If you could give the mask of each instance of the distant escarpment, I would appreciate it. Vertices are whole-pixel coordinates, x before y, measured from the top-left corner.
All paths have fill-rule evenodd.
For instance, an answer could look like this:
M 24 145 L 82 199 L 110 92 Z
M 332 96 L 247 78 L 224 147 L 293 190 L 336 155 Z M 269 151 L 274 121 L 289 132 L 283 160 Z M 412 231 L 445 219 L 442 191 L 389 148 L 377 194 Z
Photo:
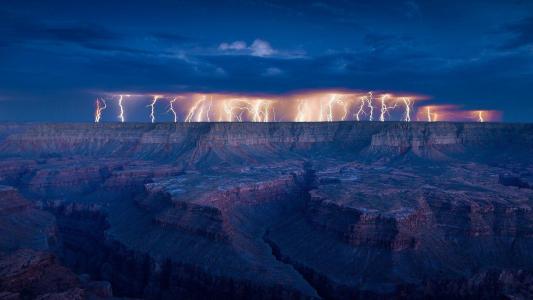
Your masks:
M 525 124 L 485 123 L 363 122 L 327 122 L 323 123 L 187 123 L 165 124 L 0 124 L 0 150 L 3 155 L 48 157 L 68 155 L 121 156 L 172 161 L 179 157 L 186 158 L 187 163 L 209 164 L 218 159 L 228 163 L 239 161 L 254 161 L 266 155 L 293 156 L 300 151 L 342 151 L 350 153 L 412 153 L 418 156 L 433 158 L 443 158 L 449 153 L 465 152 L 472 149 L 499 152 L 490 147 L 504 148 L 509 147 L 526 149 L 533 146 L 533 125 Z M 287 149 L 293 150 L 290 154 Z

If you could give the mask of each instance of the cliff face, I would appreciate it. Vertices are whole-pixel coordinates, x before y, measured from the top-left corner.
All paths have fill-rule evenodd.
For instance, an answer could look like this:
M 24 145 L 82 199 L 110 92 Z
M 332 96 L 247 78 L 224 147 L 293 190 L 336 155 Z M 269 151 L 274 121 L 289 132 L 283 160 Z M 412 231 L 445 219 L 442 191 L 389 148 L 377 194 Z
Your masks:
M 404 153 L 411 150 L 418 155 L 427 156 L 433 151 L 452 149 L 459 150 L 470 147 L 479 147 L 484 148 L 488 145 L 502 147 L 517 146 L 525 149 L 533 145 L 532 124 L 470 123 L 341 122 L 326 123 L 201 123 L 151 124 L 46 124 L 0 125 L 0 149 L 5 156 L 58 155 L 125 156 L 152 159 L 175 160 L 183 155 L 195 162 L 210 155 L 228 159 L 253 159 L 263 152 L 289 155 L 286 150 L 331 148 L 333 146 L 356 152 L 366 149 L 376 152 L 383 151 Z M 234 153 L 225 150 L 239 148 L 241 153 Z M 256 148 L 261 148 L 260 153 L 253 153 Z
M 80 298 L 89 290 L 109 296 L 111 288 L 116 295 L 149 299 L 204 298 L 305 299 L 465 297 L 491 298 L 532 296 L 528 286 L 533 282 L 533 138 L 533 124 L 354 122 L 324 123 L 59 124 L 0 124 L 0 255 L 15 255 L 41 257 L 39 265 L 67 267 L 80 275 L 62 288 L 48 292 Z M 18 287 L 10 286 L 12 294 L 20 293 Z
M 50 248 L 50 245 L 56 237 L 55 221 L 53 215 L 38 209 L 34 204 L 21 196 L 17 189 L 13 187 L 0 185 L 0 253 L 5 252 L 11 252 L 21 248 L 30 248 L 38 250 L 45 250 Z
M 59 300 L 86 299 L 106 299 L 112 296 L 111 285 L 107 282 L 90 282 L 83 278 L 79 278 L 72 271 L 58 263 L 56 257 L 49 253 L 26 249 L 22 249 L 5 256 L 0 255 L 0 298 L 5 299 L 55 299 Z

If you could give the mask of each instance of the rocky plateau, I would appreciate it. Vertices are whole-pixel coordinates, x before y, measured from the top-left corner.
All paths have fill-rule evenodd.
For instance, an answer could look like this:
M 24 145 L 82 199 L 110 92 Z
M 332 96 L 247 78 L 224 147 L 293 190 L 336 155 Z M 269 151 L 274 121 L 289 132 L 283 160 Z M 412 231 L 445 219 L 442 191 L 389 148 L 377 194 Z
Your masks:
M 533 124 L 420 122 L 328 122 L 312 123 L 41 124 L 21 123 L 0 123 L 0 299 L 441 299 L 533 299 Z

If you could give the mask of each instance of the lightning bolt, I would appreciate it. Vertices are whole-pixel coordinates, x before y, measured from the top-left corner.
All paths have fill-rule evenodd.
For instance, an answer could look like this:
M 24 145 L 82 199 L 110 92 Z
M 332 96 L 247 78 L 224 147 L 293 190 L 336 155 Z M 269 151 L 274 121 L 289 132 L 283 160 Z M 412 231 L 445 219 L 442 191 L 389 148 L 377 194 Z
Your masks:
M 374 107 L 372 103 L 373 101 L 373 96 L 372 92 L 369 92 L 369 96 L 367 98 L 366 96 L 367 104 L 370 110 L 369 113 L 369 121 L 373 121 L 373 115 Z
M 397 104 L 396 102 L 393 106 L 388 106 L 386 102 L 390 97 L 389 95 L 382 95 L 380 99 L 381 101 L 380 120 L 382 122 L 384 122 L 386 117 L 386 115 L 388 115 L 390 116 L 389 110 L 396 108 Z
M 336 103 L 336 96 L 331 94 L 328 102 L 328 106 L 327 121 L 332 122 L 333 120 L 333 105 L 335 101 Z
M 478 118 L 479 122 L 484 122 L 483 111 L 478 111 Z
M 260 113 L 261 100 L 256 100 L 252 105 L 252 110 L 251 108 L 252 114 L 252 121 L 255 122 L 260 122 L 261 118 Z
M 105 100 L 96 98 L 96 102 L 95 117 L 94 123 L 99 123 L 101 119 L 102 113 L 102 111 L 106 109 L 107 107 Z
M 297 122 L 304 122 L 308 119 L 306 118 L 307 114 L 308 104 L 300 99 L 298 100 L 297 113 L 295 120 Z
M 263 106 L 264 107 L 263 112 L 263 122 L 269 122 L 270 120 L 270 113 L 271 107 L 270 109 L 271 103 L 267 102 L 265 102 Z
M 229 100 L 224 100 L 223 105 L 223 109 L 226 114 L 226 121 L 231 122 L 233 119 L 233 114 L 232 109 L 229 103 L 228 105 Z
M 405 106 L 405 112 L 404 116 L 403 121 L 410 122 L 411 120 L 411 111 L 412 101 L 410 98 L 404 97 L 403 96 L 402 100 Z
M 194 115 L 198 107 L 198 105 L 204 100 L 198 100 L 191 108 L 188 113 L 188 114 L 185 119 L 185 122 L 191 122 Z
M 438 114 L 436 113 L 432 113 L 431 108 L 428 106 L 426 109 L 426 111 L 428 122 L 436 122 L 438 117 Z
M 322 122 L 324 120 L 323 117 L 324 112 L 323 108 L 323 104 L 321 100 L 320 103 L 320 108 L 319 115 L 320 113 L 319 117 L 319 121 Z
M 356 120 L 359 121 L 360 121 L 360 117 L 365 114 L 364 109 L 364 107 L 366 103 L 366 96 L 364 96 L 360 98 L 360 105 L 359 109 L 356 114 Z
M 149 107 L 150 107 L 151 110 L 150 115 L 151 123 L 154 123 L 155 121 L 155 105 L 157 102 L 160 97 L 161 99 L 161 96 L 156 96 L 158 95 L 154 96 L 152 101 L 150 105 L 146 106 Z
M 175 124 L 177 121 L 177 114 L 175 110 L 173 105 L 174 103 L 177 99 L 177 97 L 174 97 L 169 103 L 169 108 L 167 112 L 171 112 L 173 115 L 173 119 Z
M 270 102 L 262 99 L 242 99 L 239 98 L 235 99 L 223 100 L 223 110 L 226 116 L 226 121 L 236 121 L 241 122 L 245 119 L 245 115 L 247 120 L 254 122 L 269 122 L 270 118 L 270 110 L 273 109 Z M 219 120 L 223 117 L 220 115 Z
M 344 112 L 342 118 L 341 116 L 341 121 L 347 120 L 346 119 L 346 118 L 348 114 L 348 103 L 342 100 L 338 100 L 338 103 L 342 105 L 343 109 Z
M 331 94 L 327 104 L 328 108 L 327 115 L 327 121 L 331 122 L 335 119 L 334 108 L 335 105 L 339 105 L 341 106 L 343 110 L 343 114 L 340 118 L 341 122 L 345 120 L 348 113 L 348 105 L 346 102 L 339 98 L 337 94 Z
M 202 122 L 203 120 L 203 116 L 202 116 L 204 108 L 203 102 L 205 101 L 205 97 L 203 101 L 202 99 L 202 105 L 199 106 L 198 113 L 196 115 L 196 122 Z
M 191 107 L 185 120 L 185 122 L 192 122 L 194 117 L 196 116 L 195 121 L 198 122 L 202 122 L 203 120 L 203 116 L 204 106 L 207 98 L 204 94 L 201 99 L 195 102 L 195 104 Z M 209 120 L 209 116 L 207 116 L 208 121 Z
M 207 122 L 211 122 L 210 118 L 210 114 L 211 108 L 213 102 L 212 95 L 210 99 L 210 100 L 206 114 Z
M 125 121 L 124 113 L 123 100 L 123 95 L 120 95 L 119 97 L 118 104 L 120 111 L 120 113 L 118 117 L 123 124 Z
M 256 121 L 259 122 L 268 122 L 269 120 L 269 116 L 270 104 L 267 102 L 262 101 L 264 100 L 258 100 L 255 109 Z

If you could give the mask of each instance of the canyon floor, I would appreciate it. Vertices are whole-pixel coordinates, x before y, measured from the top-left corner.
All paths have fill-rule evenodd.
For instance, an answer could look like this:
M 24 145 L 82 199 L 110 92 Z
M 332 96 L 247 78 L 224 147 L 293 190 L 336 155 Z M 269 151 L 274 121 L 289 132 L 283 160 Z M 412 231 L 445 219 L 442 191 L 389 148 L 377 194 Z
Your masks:
M 323 123 L 36 124 L 0 123 L 0 299 L 391 299 L 492 299 L 533 299 L 533 124 L 418 122 L 329 122 Z

